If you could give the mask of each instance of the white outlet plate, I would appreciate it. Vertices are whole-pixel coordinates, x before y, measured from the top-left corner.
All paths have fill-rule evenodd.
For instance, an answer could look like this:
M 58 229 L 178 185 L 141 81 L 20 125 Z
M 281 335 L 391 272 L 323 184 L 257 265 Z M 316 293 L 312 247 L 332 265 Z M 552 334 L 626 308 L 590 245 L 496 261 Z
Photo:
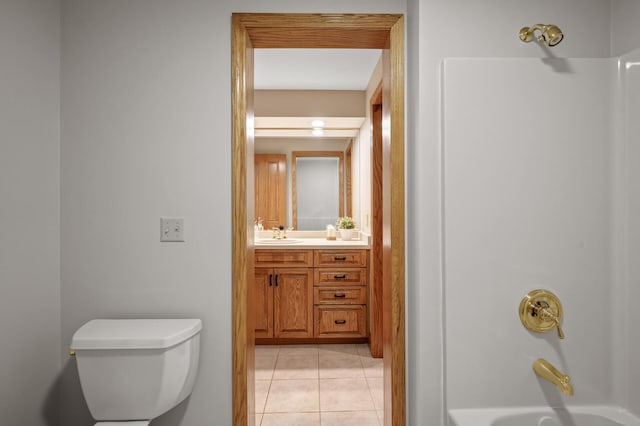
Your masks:
M 184 218 L 167 218 L 161 217 L 161 229 L 160 242 L 184 242 Z

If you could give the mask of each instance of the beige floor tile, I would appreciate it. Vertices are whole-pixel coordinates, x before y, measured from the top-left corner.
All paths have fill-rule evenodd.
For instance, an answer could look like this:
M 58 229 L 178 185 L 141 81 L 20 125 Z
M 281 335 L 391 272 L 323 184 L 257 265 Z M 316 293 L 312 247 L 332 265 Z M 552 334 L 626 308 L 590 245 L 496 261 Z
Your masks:
M 321 411 L 370 411 L 375 409 L 373 401 L 366 380 L 361 378 L 352 378 L 350 379 L 320 379 L 320 407 Z
M 279 351 L 279 355 L 309 355 L 318 354 L 318 345 L 281 345 Z
M 383 366 L 384 362 L 382 358 L 374 358 L 362 356 L 360 356 L 363 365 L 364 371 L 366 377 L 377 378 L 383 378 Z
M 255 418 L 255 426 L 260 426 L 262 421 L 262 413 L 256 413 Z
M 347 411 L 345 412 L 321 412 L 321 426 L 379 426 L 379 420 L 376 411 Z
M 263 413 L 267 398 L 271 382 L 271 380 L 255 380 L 255 409 L 256 413 Z
M 256 355 L 255 360 L 255 380 L 268 380 L 272 379 L 276 363 L 278 357 L 277 353 L 270 353 L 264 354 Z
M 318 379 L 318 355 L 287 355 L 281 354 L 278 357 L 273 377 L 274 380 L 291 379 Z
M 319 413 L 268 413 L 263 415 L 262 426 L 320 426 L 320 417 Z
M 297 379 L 293 380 L 272 380 L 265 408 L 265 413 L 270 413 L 283 412 L 287 413 L 302 412 L 315 412 L 319 411 L 319 386 L 318 379 Z
M 349 354 L 358 355 L 358 350 L 357 345 L 353 344 L 319 344 L 318 349 L 320 354 Z
M 277 355 L 279 351 L 280 347 L 281 346 L 275 345 L 256 345 L 255 348 L 255 352 L 256 356 L 263 355 Z
M 371 394 L 374 404 L 376 410 L 384 410 L 384 391 L 383 378 L 369 378 L 368 376 L 367 380 Z
M 371 358 L 372 356 L 370 351 L 369 344 L 365 343 L 361 343 L 363 344 L 357 344 L 356 347 L 357 351 L 361 356 L 365 356 Z
M 380 425 L 383 425 L 384 423 L 384 411 L 382 410 L 378 410 L 376 411 L 378 419 Z
M 365 378 L 360 355 L 344 353 L 328 353 L 320 352 L 319 359 L 319 378 Z

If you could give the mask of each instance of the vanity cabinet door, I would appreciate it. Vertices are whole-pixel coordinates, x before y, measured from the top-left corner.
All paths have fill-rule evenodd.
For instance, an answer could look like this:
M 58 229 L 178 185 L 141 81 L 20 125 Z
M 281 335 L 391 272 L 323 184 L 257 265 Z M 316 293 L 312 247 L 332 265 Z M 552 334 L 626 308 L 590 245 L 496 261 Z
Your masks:
M 273 291 L 274 271 L 270 268 L 255 268 L 254 295 L 254 303 L 255 335 L 256 338 L 270 338 L 274 337 L 273 320 Z
M 274 337 L 281 338 L 304 338 L 313 337 L 313 274 L 311 268 L 283 268 L 275 269 L 274 294 Z

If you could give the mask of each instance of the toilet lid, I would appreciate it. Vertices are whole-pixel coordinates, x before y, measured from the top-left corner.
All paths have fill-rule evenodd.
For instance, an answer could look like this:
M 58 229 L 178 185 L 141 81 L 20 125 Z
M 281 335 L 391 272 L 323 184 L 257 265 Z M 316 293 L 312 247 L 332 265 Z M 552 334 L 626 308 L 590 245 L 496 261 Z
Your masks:
M 202 328 L 202 323 L 200 319 L 96 319 L 88 322 L 75 332 L 70 347 L 75 350 L 141 349 L 163 349 L 179 344 L 199 333 Z

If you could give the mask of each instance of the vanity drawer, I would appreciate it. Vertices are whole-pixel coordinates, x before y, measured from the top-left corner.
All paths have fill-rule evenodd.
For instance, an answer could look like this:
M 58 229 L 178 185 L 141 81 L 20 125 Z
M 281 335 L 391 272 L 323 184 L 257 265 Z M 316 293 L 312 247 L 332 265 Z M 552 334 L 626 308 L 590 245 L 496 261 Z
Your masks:
M 314 337 L 320 338 L 325 337 L 366 337 L 366 307 L 362 305 L 321 305 L 315 306 L 314 313 L 315 322 L 314 333 Z
M 316 267 L 321 266 L 336 266 L 340 265 L 344 266 L 365 267 L 367 266 L 367 250 L 350 249 L 350 250 L 315 250 L 314 264 Z
M 366 285 L 367 279 L 366 275 L 367 269 L 365 268 L 314 268 L 314 285 L 320 286 L 324 286 L 328 285 L 332 286 L 341 285 Z
M 362 286 L 355 287 L 314 287 L 314 304 L 366 304 L 367 295 L 366 294 L 366 287 Z
M 313 250 L 285 250 L 279 249 L 271 250 L 260 249 L 255 251 L 255 267 L 313 267 Z

